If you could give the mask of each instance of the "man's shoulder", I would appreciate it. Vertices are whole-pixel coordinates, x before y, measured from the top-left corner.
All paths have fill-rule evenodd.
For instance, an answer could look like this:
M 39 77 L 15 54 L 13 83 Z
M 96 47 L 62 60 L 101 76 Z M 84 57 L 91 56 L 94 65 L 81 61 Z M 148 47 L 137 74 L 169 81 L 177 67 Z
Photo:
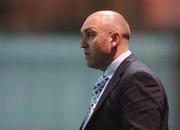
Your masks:
M 120 65 L 116 71 L 115 75 L 120 75 L 121 78 L 129 77 L 138 75 L 142 77 L 145 75 L 149 75 L 149 76 L 154 78 L 156 79 L 157 77 L 155 73 L 145 64 L 139 60 L 138 60 L 134 54 L 132 54 L 126 58 Z
M 129 64 L 126 69 L 125 72 L 126 75 L 130 76 L 138 74 L 139 75 L 143 75 L 141 76 L 148 74 L 146 75 L 150 75 L 154 77 L 157 77 L 155 73 L 145 64 L 139 60 L 137 59 L 136 59 L 130 63 Z
M 130 72 L 143 71 L 148 71 L 152 72 L 150 68 L 145 64 L 137 59 L 135 60 L 129 64 L 130 65 L 126 68 L 130 70 L 132 71 Z

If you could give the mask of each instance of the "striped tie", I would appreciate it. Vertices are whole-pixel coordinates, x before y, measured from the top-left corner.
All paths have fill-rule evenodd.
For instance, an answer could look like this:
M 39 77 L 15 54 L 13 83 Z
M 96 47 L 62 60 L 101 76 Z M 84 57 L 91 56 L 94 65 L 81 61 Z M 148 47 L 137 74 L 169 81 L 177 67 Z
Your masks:
M 82 126 L 82 130 L 84 130 L 84 129 L 88 122 L 92 114 L 99 99 L 102 91 L 105 85 L 108 80 L 108 77 L 107 77 L 103 75 L 101 75 L 98 79 L 98 81 L 95 85 L 93 89 L 92 94 L 90 106 L 88 111 L 83 122 Z

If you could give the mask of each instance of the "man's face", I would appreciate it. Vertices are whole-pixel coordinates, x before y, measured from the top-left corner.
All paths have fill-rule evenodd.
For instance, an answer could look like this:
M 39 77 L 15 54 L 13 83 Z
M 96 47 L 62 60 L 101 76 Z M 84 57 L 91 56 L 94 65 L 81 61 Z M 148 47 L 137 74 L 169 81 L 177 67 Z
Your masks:
M 108 30 L 103 29 L 103 27 L 98 23 L 96 19 L 92 19 L 90 20 L 86 20 L 81 29 L 81 30 L 83 37 L 81 44 L 81 48 L 85 49 L 84 50 L 84 53 L 87 63 L 88 66 L 92 68 L 103 70 L 106 68 L 109 63 L 111 59 L 111 38 L 109 32 L 106 31 Z

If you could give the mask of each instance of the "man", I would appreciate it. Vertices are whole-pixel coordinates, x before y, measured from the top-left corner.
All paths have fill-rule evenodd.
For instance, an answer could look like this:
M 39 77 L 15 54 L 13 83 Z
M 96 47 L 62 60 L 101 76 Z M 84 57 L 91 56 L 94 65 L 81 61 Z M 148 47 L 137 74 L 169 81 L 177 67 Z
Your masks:
M 142 63 L 138 61 L 128 48 L 128 43 L 131 33 L 127 21 L 119 13 L 112 11 L 99 11 L 92 14 L 87 18 L 82 27 L 81 30 L 83 37 L 80 47 L 84 49 L 84 53 L 86 60 L 88 66 L 92 68 L 101 70 L 104 72 L 99 81 L 95 86 L 93 90 L 93 95 L 91 100 L 91 104 L 87 114 L 80 128 L 82 130 L 117 130 L 115 129 L 124 130 L 168 130 L 168 104 L 166 94 L 164 90 L 163 86 L 160 81 L 151 70 Z

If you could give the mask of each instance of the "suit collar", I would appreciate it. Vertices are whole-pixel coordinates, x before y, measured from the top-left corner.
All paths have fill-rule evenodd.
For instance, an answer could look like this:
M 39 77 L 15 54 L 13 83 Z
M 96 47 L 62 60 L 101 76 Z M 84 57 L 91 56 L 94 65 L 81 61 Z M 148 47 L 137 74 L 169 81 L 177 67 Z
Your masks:
M 130 63 L 131 63 L 135 60 L 136 60 L 135 56 L 132 54 L 126 58 L 119 66 L 112 77 L 103 93 L 97 104 L 91 117 L 89 120 L 90 121 L 86 124 L 88 125 L 91 121 L 99 108 L 101 107 L 103 103 L 106 99 L 108 96 L 117 85 L 116 85 L 119 81 L 124 72 Z
M 110 80 L 111 79 L 114 73 L 117 69 L 120 64 L 129 56 L 132 54 L 130 50 L 127 51 L 123 53 L 115 59 L 114 58 L 114 62 L 113 60 L 112 62 L 106 69 L 103 75 L 107 76 Z

